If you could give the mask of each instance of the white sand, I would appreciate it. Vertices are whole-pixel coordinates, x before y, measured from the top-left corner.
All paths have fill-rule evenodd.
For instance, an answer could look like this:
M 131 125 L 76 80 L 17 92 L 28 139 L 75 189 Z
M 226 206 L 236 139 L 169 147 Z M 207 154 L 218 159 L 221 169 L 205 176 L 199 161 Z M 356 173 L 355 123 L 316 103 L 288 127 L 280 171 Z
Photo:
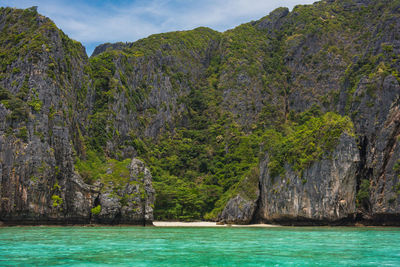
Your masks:
M 278 225 L 264 224 L 241 225 L 230 225 L 232 224 L 217 225 L 216 222 L 203 222 L 205 221 L 197 222 L 174 222 L 158 221 L 154 221 L 153 224 L 157 227 L 278 227 Z

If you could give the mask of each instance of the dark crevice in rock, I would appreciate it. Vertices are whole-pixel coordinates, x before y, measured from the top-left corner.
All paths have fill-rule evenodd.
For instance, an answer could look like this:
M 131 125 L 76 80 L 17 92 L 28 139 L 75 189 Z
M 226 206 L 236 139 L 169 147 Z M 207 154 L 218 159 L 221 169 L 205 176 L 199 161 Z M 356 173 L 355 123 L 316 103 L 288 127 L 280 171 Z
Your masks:
M 98 207 L 96 206 L 100 205 L 100 195 L 101 194 L 97 195 L 96 199 L 95 197 L 93 208 Z M 95 220 L 95 219 L 92 212 L 90 212 L 90 213 L 89 217 L 90 216 L 89 220 L 90 222 L 94 222 Z
M 122 216 L 121 214 L 121 210 L 118 210 L 120 211 L 116 214 L 111 223 L 112 225 L 116 225 L 120 224 Z
M 381 170 L 379 177 L 383 177 L 385 174 L 386 168 L 389 161 L 393 153 L 393 151 L 397 141 L 397 136 L 399 135 L 400 129 L 400 122 L 396 120 L 394 129 L 391 134 L 391 135 L 388 140 L 387 146 L 385 147 L 384 154 L 383 162 Z
M 364 137 L 360 137 L 358 145 L 359 149 L 360 156 L 360 160 L 358 168 L 356 174 L 356 194 L 360 191 L 361 187 L 362 180 L 369 180 L 371 176 L 372 178 L 373 173 L 373 169 L 367 167 L 367 159 L 368 137 L 366 136 L 362 136 Z M 368 214 L 371 210 L 371 204 L 369 200 L 370 199 L 364 199 L 362 203 L 360 203 L 360 208 L 362 208 L 362 212 L 367 212 Z
M 250 219 L 250 224 L 254 224 L 262 222 L 261 218 L 259 214 L 260 214 L 261 200 L 261 195 L 260 193 L 255 203 L 256 206 L 251 220 Z M 259 191 L 260 192 L 262 192 L 262 187 L 261 180 L 260 178 L 258 183 Z
M 145 217 L 143 217 L 142 225 L 145 226 L 146 226 L 147 221 Z M 144 208 L 145 208 L 145 207 L 144 206 Z
M 94 201 L 94 207 L 95 207 L 99 205 L 100 205 L 100 200 L 98 195 Z

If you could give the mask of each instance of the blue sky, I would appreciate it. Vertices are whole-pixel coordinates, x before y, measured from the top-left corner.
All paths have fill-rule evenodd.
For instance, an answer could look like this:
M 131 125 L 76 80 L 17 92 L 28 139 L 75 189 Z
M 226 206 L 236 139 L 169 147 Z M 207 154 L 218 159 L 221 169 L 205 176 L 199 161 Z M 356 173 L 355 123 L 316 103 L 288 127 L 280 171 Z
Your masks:
M 21 8 L 37 6 L 40 13 L 50 18 L 70 37 L 82 43 L 86 48 L 89 55 L 98 44 L 109 42 L 127 41 L 131 42 L 152 34 L 180 30 L 189 30 L 201 26 L 206 26 L 219 31 L 224 31 L 246 22 L 259 19 L 278 7 L 285 6 L 291 8 L 298 4 L 311 4 L 316 0 L 181 0 L 62 0 L 1 0 L 0 5 Z

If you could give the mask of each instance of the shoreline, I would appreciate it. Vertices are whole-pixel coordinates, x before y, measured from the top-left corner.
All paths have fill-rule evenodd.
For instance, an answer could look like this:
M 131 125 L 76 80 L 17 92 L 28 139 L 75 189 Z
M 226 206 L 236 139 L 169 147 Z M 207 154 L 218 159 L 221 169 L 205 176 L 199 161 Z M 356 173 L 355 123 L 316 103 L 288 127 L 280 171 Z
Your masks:
M 89 228 L 104 227 L 151 227 L 159 228 L 188 227 L 208 228 L 223 227 L 248 228 L 265 228 L 288 227 L 296 227 L 305 228 L 310 227 L 325 228 L 346 227 L 353 228 L 351 227 L 360 228 L 400 228 L 398 225 L 366 225 L 357 223 L 353 225 L 289 225 L 267 224 L 262 223 L 258 224 L 247 224 L 243 225 L 237 224 L 220 223 L 207 221 L 183 222 L 177 221 L 153 221 L 152 224 L 143 225 L 141 224 L 66 224 L 45 224 L 27 224 L 23 223 L 19 224 L 8 224 L 0 222 L 0 228 L 15 227 L 85 227 Z
M 153 221 L 153 225 L 156 227 L 259 227 L 263 228 L 276 227 L 281 227 L 280 225 L 264 224 L 249 224 L 245 225 L 231 224 L 219 224 L 215 222 L 200 221 L 198 222 L 183 222 L 163 221 Z
M 245 225 L 231 224 L 221 224 L 214 222 L 201 221 L 195 222 L 190 222 L 168 221 L 153 221 L 153 225 L 147 225 L 121 224 L 61 224 L 0 224 L 0 228 L 15 227 L 89 227 L 87 228 L 94 227 L 157 227 L 161 228 L 166 227 L 224 227 L 242 227 L 259 228 L 282 227 L 281 225 L 263 224 L 249 224 Z

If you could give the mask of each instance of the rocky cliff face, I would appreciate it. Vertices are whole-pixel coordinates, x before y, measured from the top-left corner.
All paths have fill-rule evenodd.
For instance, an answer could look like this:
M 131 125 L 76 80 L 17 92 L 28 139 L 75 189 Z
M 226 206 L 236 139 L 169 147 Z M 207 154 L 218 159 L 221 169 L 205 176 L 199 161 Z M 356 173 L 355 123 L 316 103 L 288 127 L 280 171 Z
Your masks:
M 400 225 L 399 213 L 398 158 L 398 112 L 399 82 L 398 75 L 399 31 L 399 3 L 395 1 L 374 2 L 370 1 L 328 1 L 328 6 L 323 2 L 315 3 L 312 8 L 306 7 L 308 12 L 329 11 L 335 18 L 342 17 L 351 25 L 348 33 L 330 28 L 328 35 L 305 32 L 295 34 L 286 39 L 286 47 L 284 53 L 284 61 L 291 74 L 291 90 L 287 95 L 288 110 L 302 111 L 316 104 L 323 109 L 334 110 L 351 116 L 355 126 L 356 140 L 342 139 L 331 156 L 317 161 L 303 171 L 301 175 L 297 174 L 290 165 L 286 163 L 284 173 L 279 175 L 271 175 L 267 155 L 265 160 L 260 162 L 261 173 L 259 183 L 261 187 L 258 208 L 250 217 L 254 220 L 287 224 L 342 224 L 360 222 L 367 224 L 375 224 Z M 299 19 L 302 15 L 302 7 L 296 7 L 290 15 L 280 10 L 272 17 L 280 19 L 278 25 L 296 25 L 302 27 Z M 268 17 L 263 25 L 270 27 L 277 24 Z M 376 19 L 371 19 L 368 10 L 373 10 L 379 14 Z M 331 50 L 337 48 L 346 52 L 340 53 Z M 327 29 L 329 23 L 325 20 L 326 25 L 319 29 Z M 368 40 L 363 38 L 363 34 L 372 37 Z M 357 55 L 352 58 L 348 57 L 346 53 Z M 358 17 L 358 22 L 349 22 Z M 362 27 L 364 32 L 359 31 L 357 27 Z M 384 5 L 389 5 L 390 9 L 385 9 Z M 230 210 L 234 210 L 241 204 L 237 205 Z M 241 222 L 241 217 L 237 217 L 237 221 Z M 254 204 L 258 199 L 253 199 Z M 229 200 L 227 207 L 231 205 Z
M 245 224 L 249 224 L 255 221 L 255 214 L 258 208 L 260 196 L 259 177 L 260 173 L 258 169 L 253 168 L 249 174 L 242 180 L 234 194 L 235 196 L 229 200 L 224 208 L 218 217 L 218 221 L 226 223 Z
M 285 173 L 279 177 L 275 177 L 270 174 L 268 167 L 268 155 L 265 161 L 261 165 L 261 173 L 260 177 L 261 189 L 261 194 L 259 206 L 259 218 L 264 221 L 286 224 L 340 223 L 350 219 L 352 222 L 356 213 L 356 189 L 357 183 L 355 179 L 360 160 L 356 142 L 352 137 L 345 134 L 340 139 L 338 145 L 332 153 L 324 156 L 322 160 L 314 163 L 301 174 L 295 172 L 289 165 L 285 166 Z
M 155 198 L 155 193 L 152 184 L 152 178 L 149 170 L 145 167 L 143 162 L 134 158 L 129 165 L 129 174 L 126 180 L 117 184 L 111 181 L 107 181 L 105 184 L 101 184 L 100 193 L 95 196 L 94 203 L 96 206 L 92 212 L 92 221 L 105 224 L 136 224 L 143 225 L 152 224 L 153 218 L 153 210 Z M 112 174 L 112 170 L 108 169 L 109 174 Z
M 74 157 L 82 152 L 83 144 L 81 130 L 87 117 L 85 106 L 88 102 L 86 96 L 91 89 L 87 71 L 88 61 L 84 48 L 78 43 L 69 39 L 66 35 L 56 28 L 52 21 L 38 14 L 35 9 L 19 10 L 1 7 L 0 16 L 2 67 L 0 86 L 0 200 L 0 220 L 7 223 L 30 224 L 50 223 L 54 224 L 87 223 L 91 222 L 91 210 L 94 206 L 98 188 L 85 184 L 74 168 Z M 151 211 L 146 203 L 147 213 L 140 210 L 136 212 L 132 208 L 127 209 L 137 215 L 134 219 L 128 218 L 122 222 L 141 223 L 145 220 L 151 222 Z M 146 183 L 152 177 L 147 172 Z M 154 197 L 148 199 L 154 202 Z
M 131 223 L 146 224 L 152 220 L 152 203 L 157 195 L 154 211 L 157 219 L 208 219 L 240 223 L 263 221 L 291 224 L 334 224 L 350 223 L 399 224 L 400 204 L 400 151 L 399 147 L 400 123 L 399 99 L 400 91 L 400 3 L 396 0 L 359 0 L 337 1 L 332 0 L 297 6 L 290 12 L 285 8 L 276 9 L 268 16 L 221 33 L 205 28 L 154 35 L 132 43 L 102 44 L 88 59 L 82 46 L 65 35 L 48 19 L 38 14 L 34 8 L 23 10 L 2 8 L 0 14 L 0 198 L 0 220 L 12 222 Z M 151 187 L 149 173 L 139 161 L 130 159 L 140 157 L 151 170 L 154 177 L 155 194 Z
M 219 38 L 219 33 L 207 28 L 199 28 L 192 31 L 184 32 L 174 32 L 151 36 L 133 43 L 104 44 L 96 48 L 90 61 L 94 78 L 98 82 L 94 84 L 95 92 L 94 107 L 88 133 L 91 137 L 97 131 L 97 124 L 103 124 L 105 129 L 103 140 L 92 140 L 95 144 L 105 148 L 105 152 L 113 158 L 119 153 L 125 158 L 136 154 L 135 147 L 131 142 L 135 137 L 156 139 L 168 129 L 174 129 L 182 122 L 181 118 L 186 110 L 183 99 L 189 95 L 190 91 L 201 86 L 211 57 L 211 49 Z

